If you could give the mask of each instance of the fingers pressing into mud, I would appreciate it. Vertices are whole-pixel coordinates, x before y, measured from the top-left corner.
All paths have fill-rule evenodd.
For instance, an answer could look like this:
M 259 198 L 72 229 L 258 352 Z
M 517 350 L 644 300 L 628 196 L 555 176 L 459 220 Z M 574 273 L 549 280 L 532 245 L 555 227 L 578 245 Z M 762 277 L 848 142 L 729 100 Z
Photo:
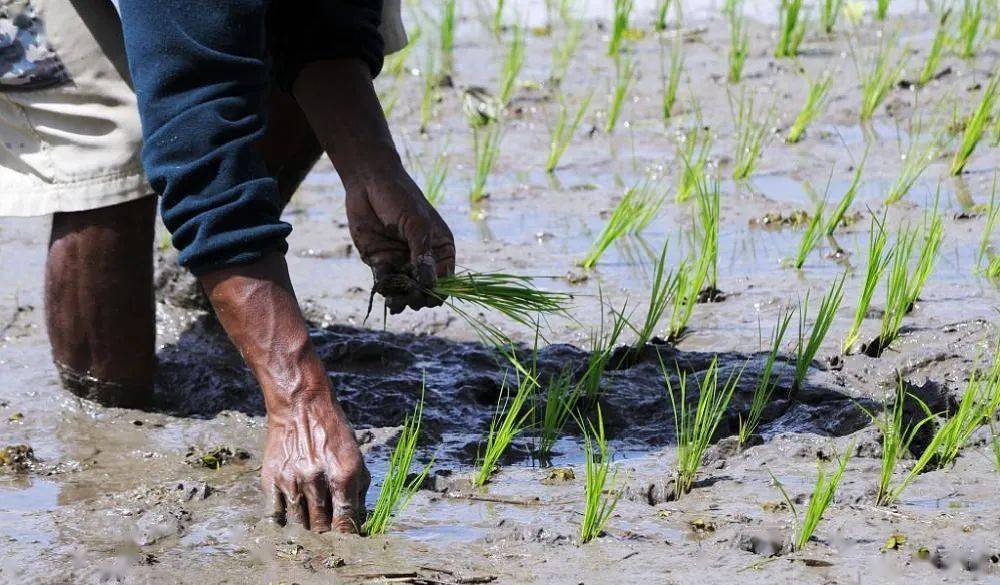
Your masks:
M 324 476 L 320 475 L 305 482 L 302 487 L 306 502 L 308 524 L 307 528 L 318 533 L 328 532 L 331 528 L 331 513 L 330 492 L 327 486 Z

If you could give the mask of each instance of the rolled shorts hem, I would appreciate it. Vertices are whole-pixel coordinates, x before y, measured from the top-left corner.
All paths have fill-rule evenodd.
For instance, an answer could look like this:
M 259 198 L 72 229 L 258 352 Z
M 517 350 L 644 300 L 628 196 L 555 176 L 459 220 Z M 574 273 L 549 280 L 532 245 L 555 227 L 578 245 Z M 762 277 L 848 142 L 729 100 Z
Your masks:
M 68 183 L 17 186 L 19 185 L 4 186 L 5 190 L 17 193 L 16 197 L 0 197 L 0 216 L 23 217 L 46 215 L 54 213 L 86 211 L 111 206 L 156 195 L 148 184 L 141 169 L 135 169 L 129 172 Z

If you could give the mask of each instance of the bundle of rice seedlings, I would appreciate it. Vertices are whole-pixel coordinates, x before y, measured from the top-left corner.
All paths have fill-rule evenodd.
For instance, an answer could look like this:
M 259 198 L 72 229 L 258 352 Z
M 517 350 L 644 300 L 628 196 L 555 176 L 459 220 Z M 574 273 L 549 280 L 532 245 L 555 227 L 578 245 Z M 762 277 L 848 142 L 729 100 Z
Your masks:
M 504 107 L 508 104 L 513 94 L 518 76 L 523 66 L 525 57 L 525 47 L 523 27 L 515 24 L 513 27 L 513 34 L 503 65 L 501 76 L 501 84 L 498 96 L 500 102 Z
M 500 123 L 487 125 L 485 128 L 473 127 L 473 149 L 475 161 L 475 170 L 473 182 L 469 195 L 470 202 L 476 203 L 486 196 L 486 186 L 495 164 L 499 157 L 500 145 L 503 134 L 503 128 Z
M 832 236 L 834 232 L 843 219 L 855 199 L 860 183 L 861 178 L 868 156 L 871 147 L 867 145 L 861 160 L 856 166 L 850 185 L 827 223 L 826 232 L 827 236 Z
M 977 369 L 971 375 L 958 405 L 947 421 L 940 425 L 931 444 L 935 447 L 934 468 L 941 469 L 949 465 L 956 459 L 961 448 L 965 446 L 977 430 L 990 422 L 1000 409 L 1000 345 L 998 345 L 992 366 L 985 373 Z
M 938 75 L 940 59 L 948 37 L 948 29 L 946 24 L 952 9 L 947 9 L 942 12 L 934 38 L 923 66 L 918 76 L 918 85 L 924 86 Z
M 661 359 L 660 364 L 673 410 L 677 445 L 677 459 L 675 475 L 675 500 L 690 491 L 700 468 L 706 451 L 727 409 L 743 370 L 729 376 L 723 386 L 719 385 L 717 357 L 712 360 L 700 383 L 697 404 L 693 408 L 687 401 L 687 373 L 676 370 L 679 380 L 676 390 Z
M 808 89 L 806 101 L 793 123 L 786 138 L 787 143 L 796 143 L 801 140 L 807 127 L 820 115 L 825 108 L 829 97 L 829 90 L 832 84 L 832 75 L 828 72 L 824 72 L 817 80 L 808 80 Z
M 368 516 L 361 530 L 363 534 L 371 536 L 383 534 L 388 530 L 394 518 L 403 512 L 412 497 L 419 489 L 433 464 L 428 463 L 421 472 L 409 479 L 410 470 L 417 447 L 424 403 L 424 393 L 425 385 L 422 384 L 420 400 L 414 408 L 413 412 L 405 417 L 402 430 L 389 462 L 389 466 L 382 484 L 375 508 Z
M 908 276 L 905 301 L 908 313 L 912 309 L 918 299 L 920 293 L 933 270 L 937 259 L 944 233 L 941 215 L 937 210 L 935 204 L 935 209 L 929 214 L 930 218 L 925 227 L 925 233 L 915 266 Z
M 773 111 L 773 107 L 763 114 L 755 109 L 753 96 L 744 91 L 740 95 L 738 106 L 734 109 L 732 97 L 730 96 L 730 110 L 733 115 L 736 132 L 736 150 L 734 155 L 733 180 L 739 180 L 747 179 L 755 171 L 769 133 L 768 127 Z
M 890 4 L 890 0 L 877 0 L 876 7 L 876 19 L 880 21 L 884 21 L 888 13 L 889 6 Z
M 545 405 L 541 410 L 542 414 L 537 455 L 540 461 L 546 462 L 550 459 L 553 447 L 561 435 L 580 398 L 580 394 L 573 382 L 572 372 L 567 370 L 549 379 L 545 392 Z
M 442 60 L 445 68 L 445 73 L 449 73 L 453 62 L 454 42 L 454 35 L 457 21 L 456 16 L 457 0 L 443 0 L 441 7 L 442 12 L 440 20 L 441 22 L 439 31 L 440 35 L 440 49 L 443 56 Z
M 953 157 L 949 173 L 954 176 L 961 173 L 985 132 L 992 116 L 999 115 L 995 113 L 998 93 L 1000 86 L 1000 73 L 995 73 L 984 88 L 982 96 L 975 110 L 966 123 L 961 142 Z
M 764 409 L 770 402 L 778 383 L 777 379 L 772 380 L 774 364 L 780 350 L 780 347 L 793 314 L 794 310 L 781 310 L 778 315 L 778 320 L 772 331 L 770 339 L 770 348 L 763 369 L 757 378 L 749 411 L 745 419 L 741 413 L 739 417 L 739 428 L 738 435 L 740 447 L 745 446 L 759 425 Z
M 885 247 L 887 243 L 887 234 L 884 228 L 885 215 L 880 219 L 872 215 L 869 233 L 869 240 L 865 278 L 860 293 L 852 324 L 842 344 L 842 350 L 846 353 L 852 350 L 859 340 L 861 326 L 867 314 L 876 287 L 882 275 L 892 259 L 894 252 L 885 253 Z
M 575 114 L 571 119 L 565 102 L 561 97 L 559 111 L 551 135 L 549 155 L 546 165 L 546 172 L 553 173 L 558 165 L 561 158 L 567 149 L 589 106 L 592 93 L 588 93 L 581 102 Z
M 506 376 L 502 382 L 499 400 L 491 421 L 485 447 L 477 456 L 478 471 L 473 480 L 473 484 L 478 487 L 486 484 L 498 467 L 499 460 L 516 438 L 525 428 L 533 409 L 529 404 L 529 399 L 533 396 L 538 385 L 536 372 L 533 367 L 530 371 L 517 361 L 512 350 L 507 355 L 514 365 L 517 379 L 517 389 L 512 394 Z
M 704 129 L 698 123 L 680 136 L 677 154 L 683 166 L 676 192 L 675 198 L 678 203 L 686 201 L 695 189 L 699 182 L 703 180 L 712 144 L 712 135 L 708 130 Z
M 963 0 L 958 29 L 958 37 L 959 55 L 966 59 L 974 57 L 978 44 L 983 17 L 983 0 Z
M 663 31 L 667 29 L 667 20 L 670 6 L 674 3 L 674 0 L 657 0 L 654 22 L 654 30 L 659 31 Z
M 729 21 L 730 27 L 730 44 L 728 56 L 729 67 L 728 72 L 728 81 L 731 83 L 739 83 L 741 79 L 742 73 L 748 54 L 749 37 L 748 33 L 745 29 L 745 19 L 742 12 L 737 13 L 735 12 L 730 15 Z
M 716 179 L 708 179 L 703 173 L 696 183 L 697 200 L 698 204 L 697 224 L 699 255 L 708 263 L 707 276 L 707 286 L 712 289 L 716 289 L 718 280 L 718 263 L 719 239 L 721 215 L 720 208 L 720 182 Z
M 620 311 L 612 310 L 614 317 L 610 325 L 610 329 L 606 331 L 603 294 L 600 301 L 601 307 L 601 320 L 598 330 L 592 330 L 589 336 L 589 353 L 586 368 L 577 383 L 579 394 L 590 403 L 596 403 L 601 393 L 600 383 L 611 356 L 621 336 L 629 322 L 625 312 L 627 305 L 623 305 Z
M 882 438 L 882 457 L 876 495 L 876 506 L 888 506 L 896 501 L 909 482 L 905 481 L 894 487 L 892 483 L 893 475 L 900 459 L 906 455 L 915 436 L 922 426 L 934 418 L 930 415 L 914 424 L 904 425 L 904 409 L 907 396 L 916 401 L 923 410 L 927 409 L 926 405 L 915 396 L 906 392 L 902 376 L 897 372 L 898 382 L 893 396 L 885 396 L 881 416 L 876 416 L 866 410 L 881 432 Z
M 541 290 L 534 285 L 534 278 L 498 272 L 488 273 L 479 273 L 466 271 L 437 279 L 432 293 L 442 298 L 448 297 L 447 303 L 453 306 L 455 302 L 471 304 L 486 310 L 494 310 L 523 325 L 534 326 L 538 315 L 566 314 L 571 294 Z
M 599 536 L 623 494 L 623 490 L 619 489 L 609 494 L 616 482 L 618 470 L 617 466 L 612 470 L 612 456 L 608 448 L 603 425 L 603 419 L 600 407 L 597 406 L 597 425 L 589 424 L 590 431 L 581 423 L 584 434 L 585 480 L 585 505 L 579 543 L 584 544 Z
M 877 109 L 884 101 L 893 87 L 895 87 L 906 64 L 906 59 L 902 53 L 892 57 L 891 51 L 896 42 L 896 35 L 882 36 L 879 44 L 866 58 L 867 64 L 862 63 L 855 52 L 854 43 L 849 44 L 862 91 L 862 102 L 860 108 L 860 117 L 862 121 L 871 119 Z
M 664 121 L 669 120 L 676 101 L 678 90 L 684 66 L 684 58 L 683 51 L 682 36 L 679 34 L 674 37 L 670 52 L 669 70 L 663 72 L 663 53 L 661 44 L 661 69 L 663 80 L 663 88 L 662 113 Z
M 688 323 L 710 271 L 710 259 L 700 255 L 697 259 L 688 259 L 681 262 L 677 270 L 677 280 L 676 291 L 672 299 L 672 310 L 667 335 L 667 341 L 672 342 L 679 341 L 686 331 Z
M 635 348 L 640 351 L 654 336 L 657 326 L 671 300 L 677 292 L 678 275 L 671 271 L 667 271 L 665 267 L 669 242 L 665 242 L 655 266 L 653 278 L 650 290 L 650 296 L 646 314 L 641 329 L 636 329 L 629 322 L 628 326 L 636 333 L 637 337 Z
M 890 254 L 891 258 L 889 273 L 886 289 L 886 299 L 881 324 L 879 337 L 868 346 L 866 352 L 872 355 L 877 356 L 897 338 L 901 327 L 903 318 L 909 310 L 909 301 L 908 284 L 909 272 L 908 267 L 917 235 L 917 231 L 904 226 L 897 235 L 896 241 Z
M 613 10 L 611 34 L 608 47 L 608 56 L 617 56 L 620 50 L 622 42 L 628 30 L 631 16 L 634 6 L 634 0 L 613 0 Z
M 591 246 L 590 250 L 580 265 L 585 269 L 593 268 L 611 244 L 620 237 L 626 234 L 638 235 L 647 227 L 663 205 L 667 193 L 656 193 L 651 182 L 647 179 L 641 183 L 629 189 L 615 208 L 598 237 Z
M 797 57 L 799 47 L 805 35 L 807 26 L 806 15 L 803 9 L 803 0 L 781 0 L 779 7 L 779 37 L 774 53 L 775 57 Z
M 621 114 L 622 106 L 628 91 L 635 77 L 633 64 L 631 58 L 626 55 L 618 55 L 615 60 L 616 66 L 615 84 L 612 92 L 610 96 L 610 103 L 604 131 L 609 133 L 613 131 Z
M 838 17 L 843 8 L 844 0 L 822 0 L 821 5 L 820 21 L 823 31 L 828 35 L 832 34 Z
M 801 518 L 797 508 L 779 480 L 771 473 L 772 480 L 781 493 L 783 498 L 793 514 L 793 538 L 792 545 L 794 550 L 802 550 L 810 541 L 826 510 L 832 502 L 847 465 L 853 446 L 853 442 L 843 456 L 837 458 L 838 463 L 837 467 L 832 474 L 827 475 L 822 461 L 818 461 L 817 481 L 804 514 Z
M 809 367 L 825 337 L 840 306 L 843 299 L 844 285 L 846 273 L 839 278 L 835 280 L 830 289 L 822 298 L 817 316 L 809 332 L 808 340 L 805 336 L 806 323 L 808 316 L 809 293 L 807 293 L 804 303 L 800 304 L 798 324 L 798 340 L 796 348 L 796 356 L 795 373 L 793 385 L 794 390 L 800 389 Z
M 822 237 L 824 233 L 824 229 L 823 216 L 826 203 L 826 198 L 818 202 L 813 214 L 810 219 L 806 229 L 803 234 L 793 266 L 799 271 L 803 266 L 808 256 Z

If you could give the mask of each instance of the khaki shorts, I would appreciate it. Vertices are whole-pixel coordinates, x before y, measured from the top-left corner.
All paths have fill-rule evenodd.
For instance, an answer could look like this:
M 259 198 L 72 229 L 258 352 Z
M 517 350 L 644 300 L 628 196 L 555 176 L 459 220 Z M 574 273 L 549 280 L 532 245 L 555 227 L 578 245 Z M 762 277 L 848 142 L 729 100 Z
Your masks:
M 0 52 L 17 40 L 25 47 L 23 61 L 0 71 L 0 216 L 28 216 L 97 209 L 153 195 L 142 171 L 140 159 L 141 131 L 135 95 L 131 89 L 118 16 L 110 0 L 0 0 Z M 382 32 L 388 54 L 407 44 L 400 13 L 401 0 L 384 1 Z

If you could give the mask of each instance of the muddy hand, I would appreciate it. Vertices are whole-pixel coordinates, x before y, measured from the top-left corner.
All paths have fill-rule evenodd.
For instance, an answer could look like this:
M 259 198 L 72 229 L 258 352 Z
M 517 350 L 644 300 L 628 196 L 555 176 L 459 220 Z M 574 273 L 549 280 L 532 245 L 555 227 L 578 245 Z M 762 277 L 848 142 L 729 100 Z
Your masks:
M 414 310 L 442 305 L 443 299 L 429 294 L 439 277 L 453 274 L 455 262 L 454 240 L 450 229 L 405 171 L 401 170 L 373 187 L 361 186 L 348 190 L 346 207 L 352 237 L 363 261 L 372 268 L 375 292 L 382 294 L 391 313 L 396 315 L 408 307 Z M 418 286 L 405 286 L 411 279 Z
M 370 475 L 365 466 L 350 426 L 338 404 L 311 400 L 284 417 L 270 417 L 264 461 L 261 473 L 262 485 L 271 517 L 282 526 L 289 520 L 315 532 L 336 531 L 346 533 L 359 532 L 365 520 L 365 497 L 370 481 Z

